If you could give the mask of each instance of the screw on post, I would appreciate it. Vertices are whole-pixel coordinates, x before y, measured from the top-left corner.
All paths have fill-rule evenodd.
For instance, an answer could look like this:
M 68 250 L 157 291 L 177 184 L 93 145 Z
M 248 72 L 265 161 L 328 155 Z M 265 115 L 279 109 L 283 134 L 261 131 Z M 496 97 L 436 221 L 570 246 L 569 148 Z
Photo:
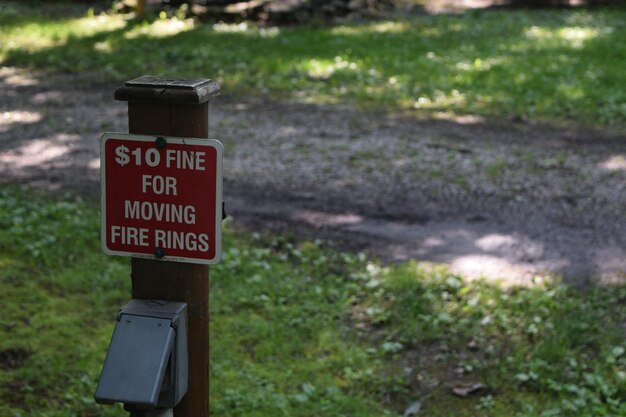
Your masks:
M 154 253 L 155 257 L 160 259 L 164 257 L 165 256 L 165 252 L 164 249 L 160 248 L 156 248 Z
M 155 144 L 158 149 L 164 149 L 167 145 L 167 140 L 163 137 L 157 137 Z

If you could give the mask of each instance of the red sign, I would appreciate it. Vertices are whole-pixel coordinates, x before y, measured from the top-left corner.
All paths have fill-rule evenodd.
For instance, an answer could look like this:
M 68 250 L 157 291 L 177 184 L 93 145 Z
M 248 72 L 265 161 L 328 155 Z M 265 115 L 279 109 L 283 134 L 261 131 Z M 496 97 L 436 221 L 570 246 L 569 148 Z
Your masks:
M 101 139 L 101 173 L 102 247 L 106 254 L 194 263 L 210 264 L 219 262 L 221 255 L 222 190 L 222 144 L 216 140 L 148 136 L 117 133 L 106 133 Z

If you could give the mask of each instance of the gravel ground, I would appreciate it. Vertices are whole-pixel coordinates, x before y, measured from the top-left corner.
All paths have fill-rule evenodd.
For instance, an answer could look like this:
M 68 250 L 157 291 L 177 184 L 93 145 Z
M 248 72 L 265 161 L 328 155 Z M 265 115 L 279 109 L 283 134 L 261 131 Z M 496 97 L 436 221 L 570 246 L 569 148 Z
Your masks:
M 410 115 L 359 111 L 348 107 L 273 101 L 258 98 L 236 99 L 226 95 L 216 100 L 211 109 L 211 132 L 225 143 L 225 196 L 228 213 L 233 216 L 235 226 L 262 232 L 287 232 L 303 238 L 318 237 L 334 239 L 344 248 L 369 251 L 389 263 L 410 258 L 449 264 L 453 270 L 475 277 L 501 278 L 514 283 L 528 283 L 536 275 L 557 274 L 578 285 L 626 280 L 626 137 L 580 128 L 555 128 L 516 121 L 493 123 L 474 117 L 441 116 L 439 120 L 422 120 Z M 116 85 L 63 75 L 34 74 L 11 68 L 0 68 L 0 173 L 4 182 L 22 182 L 54 190 L 71 190 L 95 196 L 99 193 L 99 136 L 106 131 L 127 131 L 126 104 L 111 99 Z

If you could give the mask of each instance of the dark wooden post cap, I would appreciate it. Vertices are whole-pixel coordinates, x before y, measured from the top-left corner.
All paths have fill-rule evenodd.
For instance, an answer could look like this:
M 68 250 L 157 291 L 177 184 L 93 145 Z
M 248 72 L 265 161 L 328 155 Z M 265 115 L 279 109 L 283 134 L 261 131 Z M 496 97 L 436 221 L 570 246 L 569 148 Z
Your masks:
M 211 98 L 219 94 L 220 89 L 220 85 L 216 82 L 209 79 L 188 79 L 166 78 L 145 75 L 138 78 L 125 82 L 125 85 L 119 88 L 115 91 L 114 98 L 121 101 L 151 103 L 190 104 L 202 104 L 206 102 Z

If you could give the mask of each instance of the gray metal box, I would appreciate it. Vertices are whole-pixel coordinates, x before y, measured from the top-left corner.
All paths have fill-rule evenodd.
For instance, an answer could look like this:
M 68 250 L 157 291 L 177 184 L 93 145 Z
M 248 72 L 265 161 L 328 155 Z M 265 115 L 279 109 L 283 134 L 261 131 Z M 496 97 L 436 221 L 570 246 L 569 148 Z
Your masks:
M 121 309 L 117 317 L 117 321 L 95 394 L 96 402 L 106 404 L 119 402 L 132 405 L 140 409 L 173 408 L 179 403 L 187 390 L 188 367 L 186 319 L 186 303 L 152 300 L 132 300 Z

